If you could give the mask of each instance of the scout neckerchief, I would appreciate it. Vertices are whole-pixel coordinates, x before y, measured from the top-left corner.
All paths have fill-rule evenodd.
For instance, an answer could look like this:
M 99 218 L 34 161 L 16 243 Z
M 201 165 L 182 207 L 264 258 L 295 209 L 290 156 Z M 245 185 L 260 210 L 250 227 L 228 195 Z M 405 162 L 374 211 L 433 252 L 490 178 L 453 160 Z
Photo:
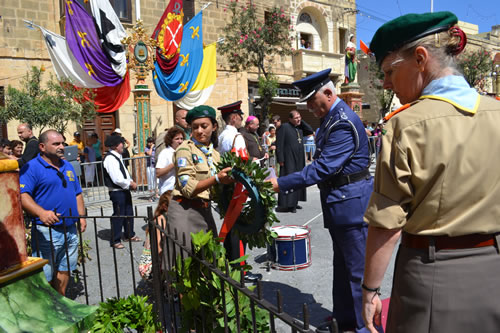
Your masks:
M 477 110 L 479 103 L 479 98 L 480 96 L 474 88 L 470 88 L 465 79 L 461 76 L 450 75 L 431 81 L 423 91 L 422 96 L 418 99 L 435 99 L 445 101 L 466 112 L 474 114 Z M 386 122 L 400 112 L 410 107 L 413 103 L 407 103 L 396 110 L 390 113 L 383 118 L 384 122 Z
M 213 145 L 211 142 L 209 146 L 207 146 L 198 142 L 196 139 L 192 138 L 192 140 L 195 144 L 198 149 L 199 149 L 205 154 L 209 168 L 210 168 L 211 176 L 215 175 L 216 171 L 215 164 L 214 166 L 212 154 L 213 152 Z
M 447 75 L 449 76 L 442 77 L 432 81 L 423 89 L 422 96 L 418 99 L 435 99 L 444 101 L 449 103 L 461 110 L 473 114 L 475 114 L 478 108 L 480 100 L 480 96 L 477 91 L 469 86 L 464 77 L 455 75 Z

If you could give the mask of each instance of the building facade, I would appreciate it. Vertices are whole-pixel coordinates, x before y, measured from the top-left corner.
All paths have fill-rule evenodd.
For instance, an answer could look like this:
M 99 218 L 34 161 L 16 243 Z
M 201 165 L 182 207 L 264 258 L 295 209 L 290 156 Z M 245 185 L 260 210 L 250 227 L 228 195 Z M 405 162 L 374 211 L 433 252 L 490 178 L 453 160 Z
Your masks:
M 332 68 L 331 78 L 339 86 L 343 79 L 344 71 L 344 51 L 350 34 L 356 34 L 355 0 L 300 1 L 296 0 L 279 1 L 275 0 L 253 0 L 259 13 L 263 18 L 267 10 L 274 6 L 281 6 L 292 21 L 290 33 L 295 39 L 292 46 L 295 50 L 291 56 L 274 59 L 272 70 L 279 80 L 280 86 L 271 106 L 271 114 L 278 114 L 285 119 L 290 111 L 296 108 L 299 92 L 290 84 L 295 80 L 325 68 Z M 64 36 L 64 2 L 68 0 L 0 0 L 1 13 L 0 22 L 2 29 L 0 33 L 0 103 L 4 102 L 3 93 L 9 85 L 19 88 L 21 79 L 32 66 L 46 69 L 45 80 L 53 74 L 52 65 L 40 30 L 29 26 L 23 20 L 27 20 Z M 216 107 L 238 100 L 243 100 L 242 109 L 248 114 L 258 112 L 259 97 L 257 91 L 258 72 L 251 70 L 247 72 L 235 72 L 230 70 L 224 57 L 217 53 L 217 77 L 214 89 L 206 104 Z M 139 17 L 143 21 L 146 32 L 150 35 L 168 4 L 169 0 L 109 0 L 129 33 Z M 97 132 L 101 137 L 118 126 L 130 141 L 134 140 L 135 124 L 133 93 L 128 100 L 120 109 L 108 114 L 100 114 L 78 127 L 85 135 L 93 131 Z M 204 43 L 207 45 L 219 39 L 229 14 L 224 10 L 231 0 L 216 0 L 203 12 L 203 29 Z M 146 82 L 151 90 L 151 115 L 153 131 L 158 133 L 173 125 L 174 114 L 177 109 L 174 103 L 163 100 L 156 93 L 150 76 Z M 183 0 L 185 22 L 191 18 L 202 8 L 206 1 L 194 0 Z M 13 121 L 1 125 L 0 135 L 13 139 L 17 137 L 16 128 L 18 122 Z M 312 115 L 304 111 L 302 116 L 315 127 L 319 123 Z M 300 49 L 300 41 L 304 37 L 310 44 L 310 49 Z M 76 123 L 66 134 L 66 138 L 71 138 L 71 132 L 77 129 Z M 134 76 L 131 75 L 131 87 L 135 82 Z M 69 0 L 78 1 L 85 5 L 85 0 Z M 297 107 L 306 110 L 305 105 Z

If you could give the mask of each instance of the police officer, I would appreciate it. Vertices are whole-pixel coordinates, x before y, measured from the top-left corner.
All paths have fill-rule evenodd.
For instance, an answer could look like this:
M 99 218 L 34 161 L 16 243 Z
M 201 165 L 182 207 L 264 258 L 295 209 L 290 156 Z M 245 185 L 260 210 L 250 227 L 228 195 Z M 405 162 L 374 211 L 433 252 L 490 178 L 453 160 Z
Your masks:
M 316 140 L 317 149 L 314 155 L 314 161 L 302 170 L 273 180 L 273 189 L 277 192 L 287 193 L 316 184 L 320 189 L 324 225 L 329 231 L 332 239 L 334 256 L 333 265 L 333 315 L 342 331 L 366 332 L 361 314 L 361 302 L 362 298 L 361 281 L 363 276 L 365 243 L 367 232 L 367 224 L 363 222 L 363 217 L 373 186 L 373 180 L 368 170 L 370 161 L 368 142 L 362 122 L 346 103 L 336 96 L 335 88 L 329 77 L 331 69 L 327 69 L 293 83 L 301 92 L 301 102 L 307 101 L 308 110 L 321 119 L 321 123 Z M 318 328 L 318 332 L 328 332 L 328 322 Z

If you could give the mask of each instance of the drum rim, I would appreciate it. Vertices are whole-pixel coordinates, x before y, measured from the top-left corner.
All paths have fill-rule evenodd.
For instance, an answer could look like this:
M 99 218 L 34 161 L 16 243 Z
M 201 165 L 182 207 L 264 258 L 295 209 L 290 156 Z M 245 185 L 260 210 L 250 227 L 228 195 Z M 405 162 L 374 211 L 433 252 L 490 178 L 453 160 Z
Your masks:
M 287 239 L 292 240 L 292 236 L 296 240 L 304 239 L 305 238 L 309 236 L 311 232 L 311 230 L 308 226 L 290 225 L 284 225 L 280 226 L 274 226 L 270 228 L 277 233 L 279 229 L 289 228 L 294 229 L 303 229 L 304 231 L 303 233 L 297 234 L 294 236 L 288 235 L 284 236 L 280 236 L 278 233 L 278 238 L 275 240 L 283 240 Z

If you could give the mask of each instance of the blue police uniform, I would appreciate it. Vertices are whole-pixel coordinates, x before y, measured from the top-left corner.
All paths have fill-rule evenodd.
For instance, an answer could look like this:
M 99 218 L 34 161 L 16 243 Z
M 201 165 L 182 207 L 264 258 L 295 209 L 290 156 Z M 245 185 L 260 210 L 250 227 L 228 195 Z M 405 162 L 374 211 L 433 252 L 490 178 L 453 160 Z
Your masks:
M 316 151 L 313 162 L 305 167 L 302 171 L 278 178 L 280 191 L 286 193 L 316 184 L 319 186 L 325 228 L 329 229 L 333 244 L 333 298 L 334 308 L 333 315 L 342 330 L 355 328 L 357 332 L 365 332 L 361 311 L 362 292 L 361 285 L 364 268 L 364 260 L 367 225 L 362 221 L 373 187 L 373 180 L 368 171 L 370 160 L 368 141 L 362 122 L 345 102 L 337 98 L 327 115 L 321 119 L 321 124 L 316 137 Z M 324 80 L 324 76 L 328 79 L 329 69 L 293 84 L 302 89 L 304 80 L 311 87 L 318 81 Z M 305 90 L 306 99 L 314 95 Z

